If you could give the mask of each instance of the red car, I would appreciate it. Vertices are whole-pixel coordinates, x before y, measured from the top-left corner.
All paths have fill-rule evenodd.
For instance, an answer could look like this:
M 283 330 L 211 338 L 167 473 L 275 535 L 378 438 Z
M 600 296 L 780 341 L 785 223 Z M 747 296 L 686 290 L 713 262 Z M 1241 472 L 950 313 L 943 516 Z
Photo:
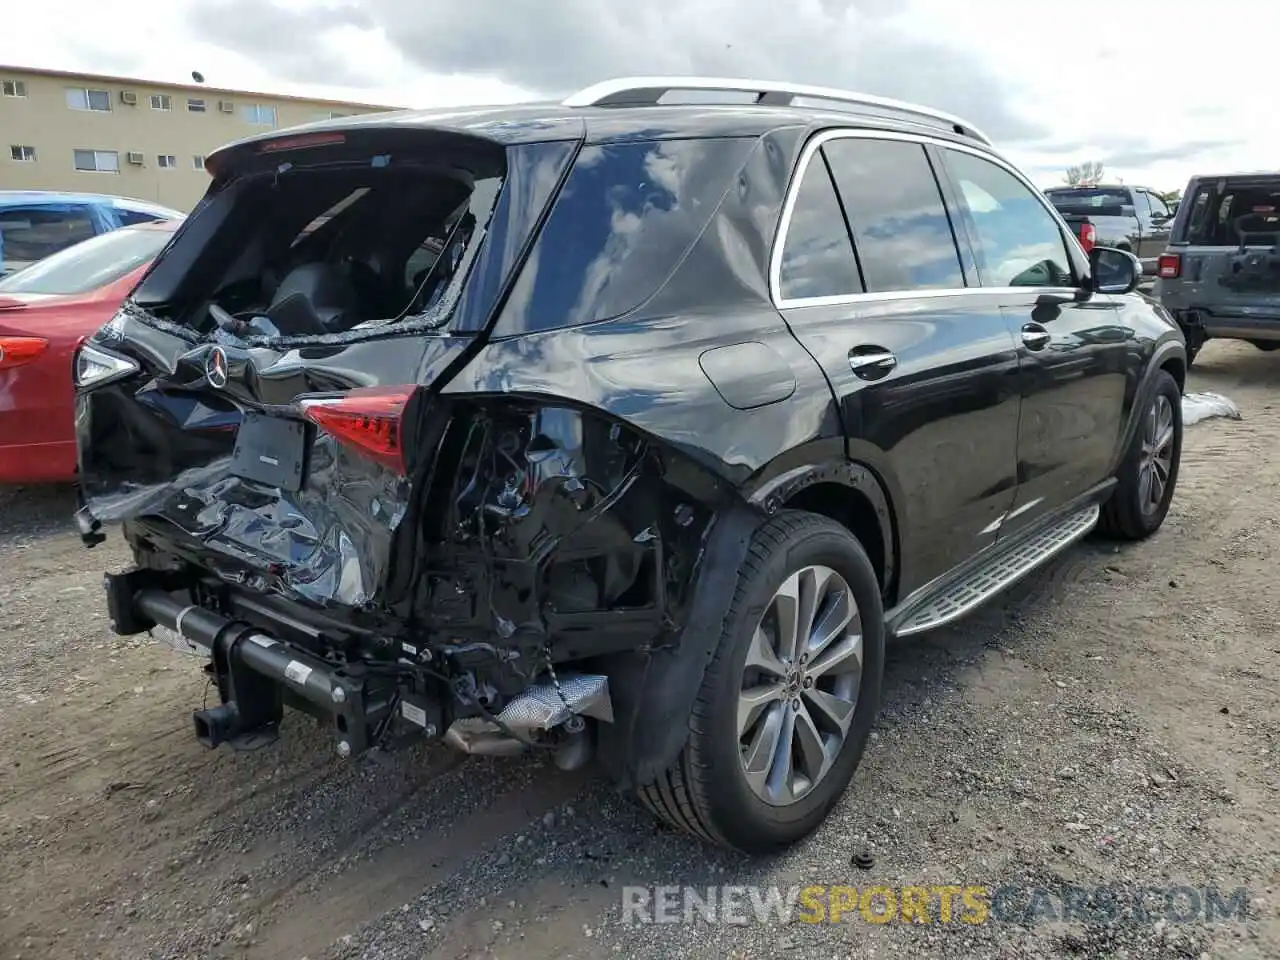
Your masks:
M 163 221 L 124 227 L 87 240 L 49 256 L 0 281 L 0 483 L 68 482 L 75 478 L 76 460 L 73 419 L 72 353 L 80 340 L 108 322 L 182 221 Z

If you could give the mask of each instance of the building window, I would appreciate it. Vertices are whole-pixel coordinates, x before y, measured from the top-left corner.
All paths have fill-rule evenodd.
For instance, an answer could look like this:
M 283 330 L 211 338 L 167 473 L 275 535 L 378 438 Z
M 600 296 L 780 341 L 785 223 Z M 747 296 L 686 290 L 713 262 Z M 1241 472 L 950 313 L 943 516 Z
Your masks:
M 16 162 L 36 162 L 36 151 L 33 146 L 19 145 L 11 145 L 11 159 Z
M 275 127 L 276 123 L 276 108 L 272 106 L 251 104 L 242 107 L 242 116 L 250 124 Z
M 86 149 L 79 149 L 74 151 L 74 166 L 76 170 L 87 172 L 106 172 L 119 173 L 119 167 L 118 152 Z
M 336 111 L 321 111 L 313 115 L 313 120 L 318 121 L 325 121 L 345 118 L 352 115 L 348 113 Z
M 162 169 L 175 169 L 177 164 L 175 155 L 157 155 L 157 166 Z
M 206 159 L 204 155 L 193 155 L 192 160 L 193 169 L 201 171 L 205 170 L 205 161 Z
M 69 108 L 75 110 L 99 112 L 109 112 L 111 108 L 111 99 L 109 91 L 104 90 L 77 88 L 67 88 L 66 93 L 66 101 Z
M 201 113 L 206 113 L 206 104 L 204 99 L 194 98 L 187 99 L 187 108 L 188 112 Z
M 21 98 L 25 98 L 27 95 L 25 82 L 18 80 L 4 80 L 0 82 L 0 94 L 6 97 Z
M 151 109 L 159 111 L 169 111 L 172 109 L 171 96 L 166 94 L 153 94 L 149 96 Z

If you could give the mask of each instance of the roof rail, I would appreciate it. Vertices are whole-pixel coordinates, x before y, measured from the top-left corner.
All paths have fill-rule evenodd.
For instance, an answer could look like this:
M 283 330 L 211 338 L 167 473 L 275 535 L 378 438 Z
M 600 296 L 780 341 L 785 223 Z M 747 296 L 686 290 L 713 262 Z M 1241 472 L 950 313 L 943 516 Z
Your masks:
M 990 139 L 966 120 L 932 108 L 902 101 L 834 88 L 750 79 L 698 77 L 668 77 L 655 76 L 620 78 L 601 82 L 581 90 L 562 101 L 564 107 L 612 107 L 657 105 L 665 94 L 680 90 L 754 93 L 757 105 L 789 105 L 799 98 L 815 99 L 900 113 L 937 122 L 990 145 Z

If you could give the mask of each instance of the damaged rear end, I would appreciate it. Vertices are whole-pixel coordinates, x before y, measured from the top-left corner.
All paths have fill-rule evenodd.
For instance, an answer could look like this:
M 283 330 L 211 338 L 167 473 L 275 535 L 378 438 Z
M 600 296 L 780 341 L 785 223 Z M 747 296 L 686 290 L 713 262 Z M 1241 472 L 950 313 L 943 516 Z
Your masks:
M 274 737 L 286 706 L 310 713 L 330 729 L 342 757 L 426 734 L 473 754 L 549 748 L 565 768 L 586 762 L 598 723 L 614 720 L 608 663 L 675 633 L 715 510 L 670 485 L 671 464 L 636 429 L 575 403 L 441 391 L 479 352 L 548 209 L 574 166 L 582 146 L 581 121 L 526 126 L 501 121 L 440 130 L 375 119 L 236 144 L 209 158 L 214 181 L 206 197 L 115 318 L 85 343 L 76 358 L 81 537 L 91 546 L 103 539 L 102 525 L 120 523 L 134 553 L 134 566 L 105 580 L 111 620 L 122 635 L 164 627 L 204 657 L 221 702 L 194 713 L 195 733 L 207 746 L 249 747 Z
M 101 525 L 121 521 L 136 558 L 133 569 L 105 578 L 112 622 L 120 634 L 165 627 L 205 654 L 222 703 L 194 714 L 195 732 L 205 744 L 253 745 L 273 735 L 286 705 L 312 713 L 332 727 L 339 754 L 349 755 L 402 734 L 444 732 L 448 712 L 496 722 L 504 740 L 530 741 L 575 716 L 567 732 L 581 733 L 583 716 L 609 718 L 603 677 L 552 674 L 547 690 L 538 685 L 538 657 L 513 643 L 501 652 L 472 626 L 490 619 L 457 600 L 471 588 L 465 563 L 436 575 L 423 545 L 432 537 L 461 542 L 485 536 L 484 519 L 465 506 L 497 452 L 483 409 L 460 410 L 436 397 L 438 388 L 474 353 L 515 265 L 579 147 L 580 131 L 571 126 L 558 138 L 523 143 L 498 123 L 496 131 L 403 127 L 392 120 L 234 144 L 209 159 L 213 185 L 200 206 L 114 319 L 85 343 L 75 359 L 82 536 L 90 546 L 102 539 Z M 483 749 L 484 725 L 450 734 L 468 749 Z M 440 635 L 443 621 L 460 628 Z

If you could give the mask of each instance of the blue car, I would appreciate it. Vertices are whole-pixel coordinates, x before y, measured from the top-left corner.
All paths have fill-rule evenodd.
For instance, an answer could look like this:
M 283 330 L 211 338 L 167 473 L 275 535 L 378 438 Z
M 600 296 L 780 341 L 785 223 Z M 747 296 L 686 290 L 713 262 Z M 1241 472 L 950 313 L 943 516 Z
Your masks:
M 0 191 L 0 276 L 4 276 L 65 248 L 94 236 L 131 224 L 183 218 L 184 213 L 149 202 L 106 195 L 34 191 Z

